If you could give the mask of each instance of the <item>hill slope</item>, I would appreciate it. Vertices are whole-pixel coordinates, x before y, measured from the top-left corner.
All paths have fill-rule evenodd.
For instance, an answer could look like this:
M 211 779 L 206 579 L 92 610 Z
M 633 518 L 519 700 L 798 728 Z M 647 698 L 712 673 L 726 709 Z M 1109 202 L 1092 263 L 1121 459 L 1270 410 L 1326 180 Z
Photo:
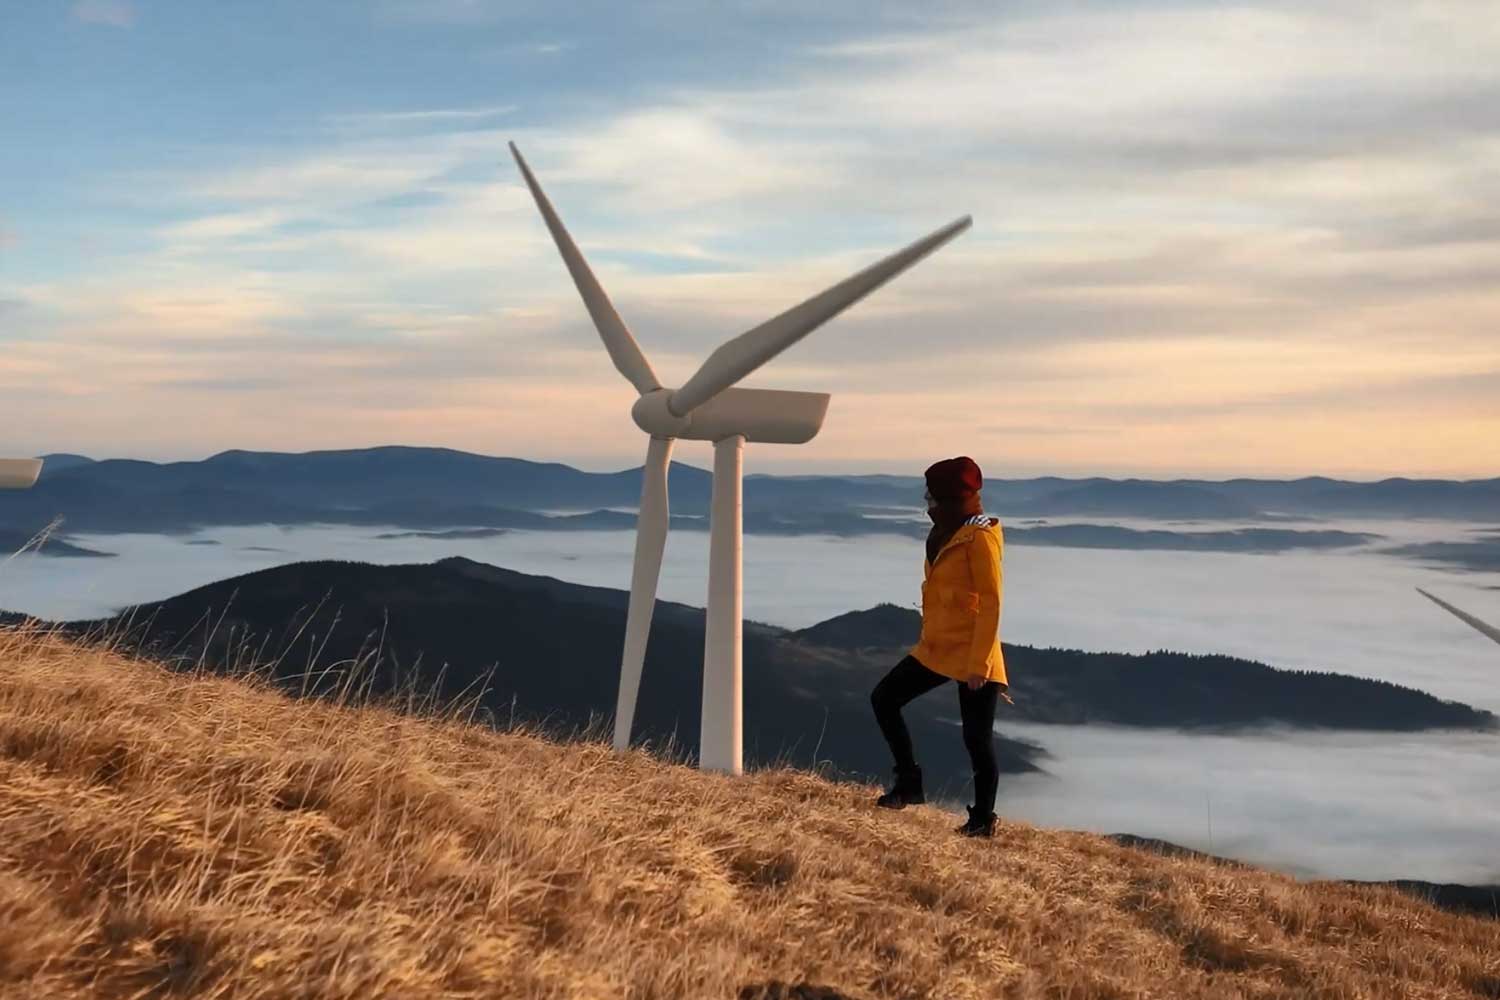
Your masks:
M 476 697 L 481 718 L 540 718 L 573 728 L 614 714 L 627 592 L 575 584 L 454 557 L 429 564 L 387 566 L 327 561 L 294 563 L 220 581 L 99 623 L 73 623 L 73 629 L 119 635 L 152 659 L 233 669 L 238 662 L 276 660 L 275 677 L 292 690 L 326 691 L 343 683 L 350 664 L 360 664 L 361 682 L 379 694 L 413 685 L 451 699 L 466 691 Z M 1272 724 L 1408 731 L 1447 727 L 1494 728 L 1491 714 L 1382 682 L 1340 675 L 1285 671 L 1245 660 L 1157 652 L 1135 656 L 1006 645 L 1015 701 L 1000 718 L 1044 722 L 1223 728 Z M 868 697 L 876 682 L 918 638 L 921 617 L 914 610 L 888 607 L 847 614 L 799 633 L 752 622 L 745 624 L 744 683 L 747 761 L 809 767 L 830 765 L 852 777 L 883 778 L 890 766 L 890 755 L 872 720 Z M 656 606 L 633 734 L 640 741 L 698 746 L 704 612 L 663 600 Z M 933 794 L 958 798 L 968 794 L 970 763 L 960 741 L 951 738 L 957 698 L 948 690 L 918 700 L 906 710 Z M 1030 771 L 1043 763 L 1040 746 L 1002 736 L 996 740 L 1003 771 Z M 309 678 L 310 665 L 327 673 Z
M 641 752 L 618 757 L 597 743 L 556 744 L 533 736 L 321 702 L 293 702 L 253 683 L 184 675 L 12 628 L 0 631 L 0 994 L 9 997 L 745 997 L 893 998 L 898 997 L 1495 997 L 1500 990 L 1494 923 L 1441 913 L 1391 890 L 1302 885 L 1268 873 L 1146 853 L 1099 838 L 1004 823 L 995 842 L 973 843 L 951 836 L 952 817 L 925 807 L 892 816 L 869 808 L 870 789 L 779 770 L 731 780 L 665 764 Z
M 465 692 L 477 697 L 479 717 L 504 720 L 544 718 L 570 729 L 614 714 L 628 593 L 520 573 L 458 557 L 431 564 L 384 566 L 336 562 L 294 563 L 219 582 L 87 627 L 125 636 L 154 659 L 232 669 L 239 663 L 276 658 L 275 677 L 286 687 L 322 692 L 342 684 L 352 665 L 359 664 L 362 682 L 381 695 L 413 685 L 451 699 Z M 830 762 L 844 772 L 886 775 L 891 759 L 870 714 L 869 692 L 893 659 L 867 663 L 826 650 L 781 647 L 781 630 L 751 622 L 744 627 L 744 706 L 748 761 Z M 699 741 L 704 611 L 662 600 L 656 606 L 633 732 L 637 741 L 697 748 Z M 957 698 L 927 698 L 908 713 L 914 737 L 922 743 L 935 794 L 967 795 L 969 764 L 960 741 L 950 738 Z M 1040 747 L 1002 737 L 996 741 L 1006 771 L 1032 770 Z M 309 664 L 326 673 L 308 678 Z

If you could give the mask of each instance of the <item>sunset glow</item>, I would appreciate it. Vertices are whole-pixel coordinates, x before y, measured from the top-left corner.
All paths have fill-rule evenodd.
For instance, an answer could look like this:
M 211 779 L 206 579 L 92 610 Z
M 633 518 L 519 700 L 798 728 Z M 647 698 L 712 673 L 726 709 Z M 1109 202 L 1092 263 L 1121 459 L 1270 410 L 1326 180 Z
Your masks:
M 964 212 L 974 214 L 973 231 L 753 377 L 749 385 L 834 392 L 826 429 L 810 446 L 758 450 L 748 471 L 916 472 L 931 457 L 966 451 L 996 475 L 1500 476 L 1500 20 L 1484 2 L 1155 3 L 870 5 L 765 3 L 601 5 L 587 17 L 489 0 L 259 5 L 235 13 L 184 2 L 88 0 L 17 6 L 0 38 L 0 102 L 10 135 L 0 177 L 0 453 L 195 458 L 228 448 L 295 451 L 395 443 L 442 446 L 608 469 L 640 464 L 641 434 L 626 418 L 634 393 L 611 367 L 504 147 L 519 143 L 663 379 L 675 385 L 719 342 Z M 677 457 L 704 466 L 710 452 L 686 446 Z M 573 412 L 569 427 L 538 413 Z

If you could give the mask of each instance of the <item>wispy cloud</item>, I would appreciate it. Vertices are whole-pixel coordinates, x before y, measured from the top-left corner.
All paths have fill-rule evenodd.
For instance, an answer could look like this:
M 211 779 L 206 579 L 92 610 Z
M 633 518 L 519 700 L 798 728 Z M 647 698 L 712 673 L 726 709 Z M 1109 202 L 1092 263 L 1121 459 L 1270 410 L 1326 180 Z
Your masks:
M 461 161 L 441 143 L 424 143 L 414 148 L 404 144 L 336 145 L 311 151 L 299 150 L 289 156 L 267 153 L 252 165 L 235 164 L 217 172 L 201 172 L 185 178 L 175 175 L 185 185 L 175 197 L 206 201 L 268 205 L 337 205 L 398 193 L 425 182 Z
M 70 12 L 73 19 L 82 23 L 105 25 L 116 27 L 129 27 L 135 23 L 137 16 L 136 6 L 126 0 L 78 0 L 73 5 Z
M 330 116 L 330 120 L 337 124 L 381 125 L 423 124 L 437 124 L 482 121 L 512 114 L 517 110 L 517 106 L 508 104 L 473 108 L 450 108 L 349 113 Z
M 200 216 L 183 222 L 171 224 L 160 229 L 158 234 L 170 244 L 185 246 L 234 240 L 249 235 L 262 233 L 289 219 L 288 213 L 274 209 L 253 210 Z

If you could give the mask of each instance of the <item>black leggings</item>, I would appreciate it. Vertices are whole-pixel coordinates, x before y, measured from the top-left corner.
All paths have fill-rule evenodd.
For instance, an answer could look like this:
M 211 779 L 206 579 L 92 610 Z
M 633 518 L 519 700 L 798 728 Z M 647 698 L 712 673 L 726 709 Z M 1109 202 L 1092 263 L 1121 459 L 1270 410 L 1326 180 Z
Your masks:
M 912 656 L 906 656 L 875 686 L 871 700 L 878 723 L 895 759 L 898 770 L 909 771 L 917 767 L 910 735 L 900 711 L 907 703 L 951 680 L 928 669 Z M 988 682 L 975 691 L 960 682 L 958 686 L 963 739 L 971 760 L 974 773 L 976 811 L 986 815 L 993 812 L 998 783 L 998 768 L 993 739 L 994 720 L 1000 688 L 998 683 Z

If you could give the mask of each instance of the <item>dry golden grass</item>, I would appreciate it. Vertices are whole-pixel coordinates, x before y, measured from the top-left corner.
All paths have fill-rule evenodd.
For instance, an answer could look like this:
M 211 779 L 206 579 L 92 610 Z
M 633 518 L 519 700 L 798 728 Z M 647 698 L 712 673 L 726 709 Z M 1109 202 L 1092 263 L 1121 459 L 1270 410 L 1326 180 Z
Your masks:
M 181 675 L 44 634 L 0 629 L 0 996 L 9 997 L 936 997 L 1500 997 L 1500 936 L 1495 923 L 1443 913 L 1391 891 L 1302 885 L 1280 876 L 1146 854 L 1093 837 L 1006 823 L 990 844 L 953 837 L 954 817 L 930 808 L 889 815 L 870 808 L 870 790 L 788 771 L 722 778 L 589 742 L 564 743 L 384 710 L 292 701 L 252 681 Z

